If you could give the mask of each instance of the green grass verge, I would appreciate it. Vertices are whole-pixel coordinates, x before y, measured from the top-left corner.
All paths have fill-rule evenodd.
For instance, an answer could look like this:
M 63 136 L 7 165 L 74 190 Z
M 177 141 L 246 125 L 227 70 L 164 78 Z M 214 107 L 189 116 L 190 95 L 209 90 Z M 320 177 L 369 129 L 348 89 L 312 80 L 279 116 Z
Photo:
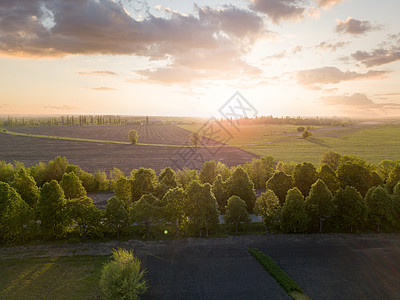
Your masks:
M 0 294 L 0 299 L 98 299 L 101 297 L 98 284 L 100 279 L 102 266 L 107 260 L 109 256 L 64 256 L 56 258 L 40 258 L 6 259 L 0 260 Z
M 298 284 L 277 265 L 270 256 L 267 255 L 255 248 L 250 248 L 249 251 L 263 267 L 263 268 L 269 272 L 272 277 L 276 280 L 287 293 L 295 299 L 299 299 L 299 297 L 306 297 L 303 291 Z

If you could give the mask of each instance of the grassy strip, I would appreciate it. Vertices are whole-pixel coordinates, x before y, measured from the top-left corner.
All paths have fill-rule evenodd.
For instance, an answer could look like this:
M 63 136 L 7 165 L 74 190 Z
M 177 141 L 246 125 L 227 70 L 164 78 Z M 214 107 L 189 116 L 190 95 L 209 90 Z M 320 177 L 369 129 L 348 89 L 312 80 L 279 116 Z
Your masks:
M 90 255 L 92 256 L 62 256 L 55 258 L 43 257 L 0 259 L 0 274 L 5 275 L 0 277 L 0 299 L 99 299 L 101 295 L 99 289 L 99 281 L 103 264 L 108 260 L 109 256 Z
M 102 140 L 91 139 L 75 138 L 64 137 L 44 135 L 21 133 L 10 131 L 9 130 L 5 131 L 0 128 L 0 133 L 18 136 L 28 137 L 41 138 L 61 140 L 74 141 L 78 141 L 98 143 L 119 144 L 128 145 L 132 144 L 129 142 L 116 141 Z M 195 148 L 195 146 L 189 145 L 182 145 L 160 144 L 142 143 L 138 143 L 134 145 L 141 146 L 147 146 L 162 147 L 185 148 Z M 232 147 L 227 145 L 210 145 L 206 146 L 202 145 L 198 148 L 209 148 L 228 147 Z
M 277 265 L 270 256 L 267 255 L 255 248 L 251 248 L 249 251 L 263 267 L 263 268 L 269 272 L 272 277 L 276 280 L 287 293 L 295 299 L 304 298 L 304 293 L 298 284 Z

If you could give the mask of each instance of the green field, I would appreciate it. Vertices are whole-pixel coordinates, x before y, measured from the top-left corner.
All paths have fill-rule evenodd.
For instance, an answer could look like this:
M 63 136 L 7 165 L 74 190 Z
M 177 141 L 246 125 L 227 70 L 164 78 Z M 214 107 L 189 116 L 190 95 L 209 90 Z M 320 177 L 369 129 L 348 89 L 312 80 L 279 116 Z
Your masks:
M 318 128 L 313 130 L 313 136 L 306 140 L 300 137 L 296 131 L 297 126 L 287 125 L 259 125 L 241 126 L 239 132 L 235 132 L 231 130 L 233 137 L 227 144 L 237 146 L 244 150 L 260 155 L 271 155 L 278 161 L 294 161 L 299 163 L 305 161 L 311 162 L 315 164 L 319 163 L 321 156 L 324 152 L 331 150 L 344 154 L 360 156 L 372 163 L 378 163 L 385 159 L 396 160 L 400 159 L 400 125 L 396 124 L 357 124 L 359 125 L 344 127 Z M 198 129 L 200 125 L 186 125 L 180 127 L 193 131 Z
M 55 258 L 28 258 L 18 259 L 16 258 L 0 260 L 0 274 L 7 274 L 7 276 L 0 276 L 0 299 L 93 299 L 101 297 L 98 285 L 102 266 L 106 261 L 108 256 L 69 256 Z

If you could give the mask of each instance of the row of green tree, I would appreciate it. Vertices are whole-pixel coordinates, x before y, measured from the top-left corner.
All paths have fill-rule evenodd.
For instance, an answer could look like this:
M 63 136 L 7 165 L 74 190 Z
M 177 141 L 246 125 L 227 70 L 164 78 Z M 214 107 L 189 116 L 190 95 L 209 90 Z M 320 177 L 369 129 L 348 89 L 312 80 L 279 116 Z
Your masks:
M 378 230 L 382 224 L 388 229 L 396 228 L 399 214 L 398 189 L 396 185 L 400 179 L 400 162 L 384 161 L 374 166 L 357 157 L 328 152 L 323 156 L 318 170 L 311 164 L 277 163 L 270 157 L 264 157 L 234 168 L 229 168 L 220 162 L 210 161 L 204 163 L 200 171 L 187 169 L 175 171 L 170 168 L 163 169 L 158 176 L 153 169 L 135 169 L 127 176 L 118 169 L 113 169 L 108 177 L 104 171 L 93 175 L 83 171 L 77 166 L 68 164 L 67 159 L 58 157 L 47 164 L 41 163 L 27 169 L 21 163 L 9 164 L 0 162 L 0 178 L 2 182 L 0 196 L 1 229 L 0 234 L 4 241 L 25 240 L 27 232 L 29 236 L 60 237 L 72 231 L 79 231 L 80 235 L 101 235 L 112 228 L 117 235 L 131 226 L 134 221 L 145 226 L 148 235 L 152 224 L 172 227 L 174 232 L 189 234 L 207 234 L 209 230 L 215 230 L 220 212 L 225 213 L 227 222 L 234 222 L 236 229 L 240 223 L 247 220 L 247 213 L 254 211 L 263 217 L 266 224 L 287 232 L 295 232 L 307 230 L 317 230 L 316 219 L 322 230 L 322 221 L 326 219 L 337 228 L 350 231 L 354 226 L 362 227 L 374 225 Z M 114 190 L 115 197 L 110 199 L 105 212 L 98 211 L 86 194 L 87 190 Z M 181 194 L 181 222 L 172 221 L 167 215 L 172 211 L 169 198 L 178 198 Z M 257 199 L 253 184 L 266 186 L 267 190 Z M 287 213 L 287 208 L 293 206 L 292 210 L 299 218 L 295 227 L 287 225 L 297 218 Z M 317 200 L 324 204 L 309 204 L 319 197 L 326 200 Z M 149 218 L 144 211 L 156 214 Z M 357 213 L 347 219 L 346 213 Z M 232 217 L 239 210 L 240 218 Z M 262 204 L 262 199 L 274 199 Z M 113 219 L 110 209 L 117 216 Z M 287 201 L 294 198 L 299 201 Z M 266 210 L 261 207 L 271 208 Z

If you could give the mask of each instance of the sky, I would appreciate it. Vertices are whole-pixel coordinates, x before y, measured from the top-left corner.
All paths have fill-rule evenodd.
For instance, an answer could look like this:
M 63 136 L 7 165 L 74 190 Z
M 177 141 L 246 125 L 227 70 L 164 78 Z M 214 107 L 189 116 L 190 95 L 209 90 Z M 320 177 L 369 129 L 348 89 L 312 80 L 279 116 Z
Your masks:
M 399 117 L 400 110 L 400 0 L 266 0 L 170 1 L 86 0 L 0 0 L 0 115 L 57 114 L 97 114 L 218 117 L 218 110 L 238 91 L 258 111 L 258 115 L 289 116 L 324 116 L 376 118 Z

